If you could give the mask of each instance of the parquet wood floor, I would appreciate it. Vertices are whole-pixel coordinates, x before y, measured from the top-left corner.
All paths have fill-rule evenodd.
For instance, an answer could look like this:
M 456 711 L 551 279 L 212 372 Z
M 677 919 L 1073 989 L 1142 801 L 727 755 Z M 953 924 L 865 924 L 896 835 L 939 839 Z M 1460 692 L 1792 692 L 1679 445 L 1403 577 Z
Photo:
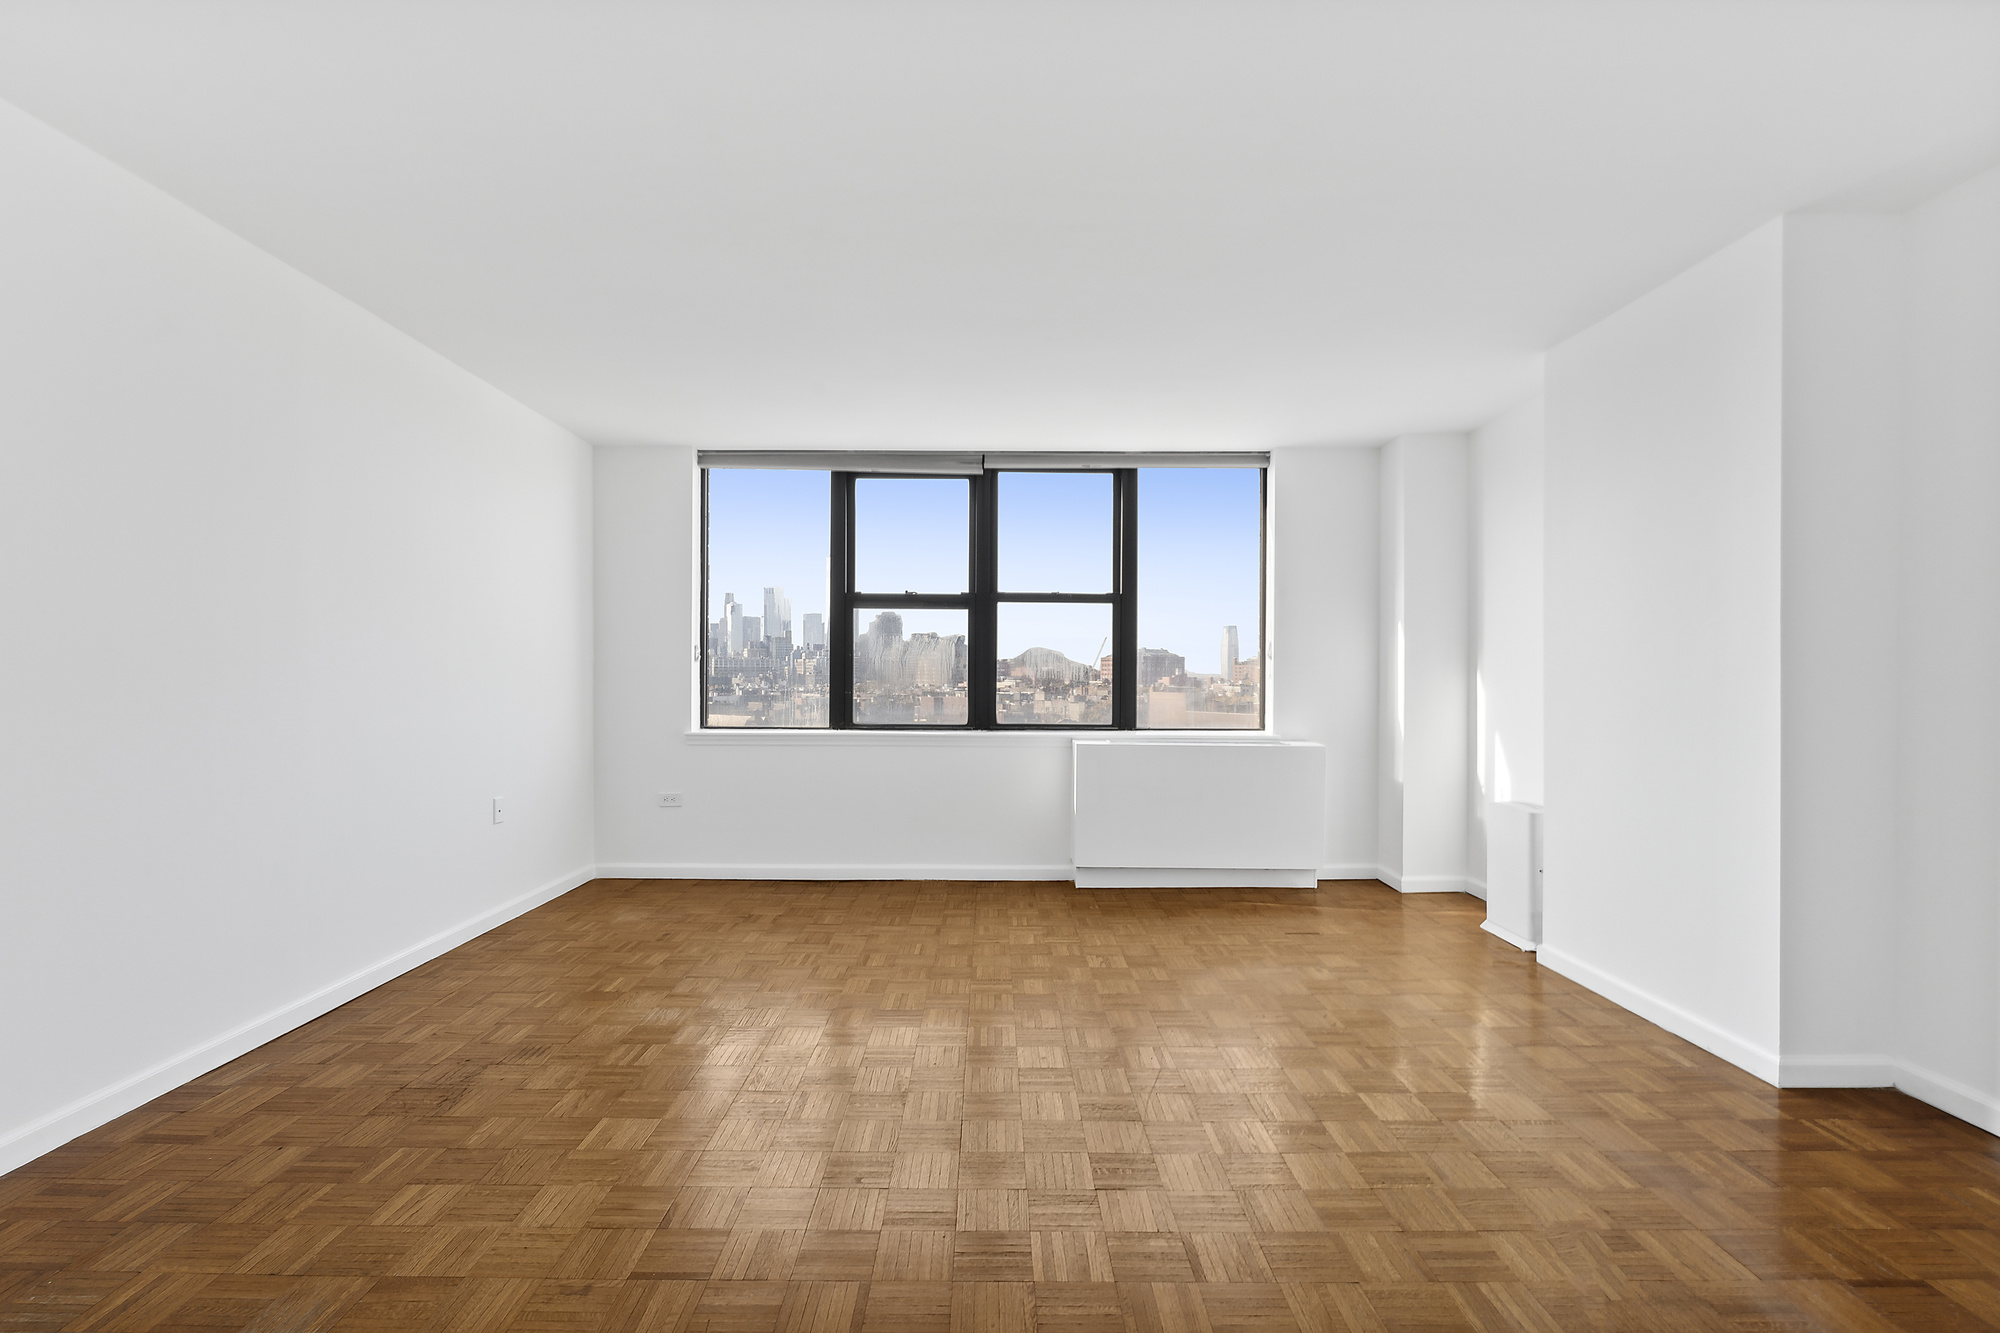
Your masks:
M 2000 1141 L 1894 1092 L 1778 1092 L 1548 972 L 1476 929 L 1481 905 L 1457 895 L 1403 897 L 1369 882 L 1306 891 L 1079 892 L 1065 884 L 789 884 L 594 882 L 0 1179 L 0 1330 L 882 1330 L 1584 1330 L 1986 1329 L 2000 1327 Z

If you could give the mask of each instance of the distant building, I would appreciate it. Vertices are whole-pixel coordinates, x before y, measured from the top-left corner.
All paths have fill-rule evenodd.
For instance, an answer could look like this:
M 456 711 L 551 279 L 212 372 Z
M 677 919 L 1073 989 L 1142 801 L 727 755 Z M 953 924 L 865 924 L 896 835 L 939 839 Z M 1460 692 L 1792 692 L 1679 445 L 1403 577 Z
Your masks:
M 764 638 L 761 617 L 745 616 L 741 619 L 745 649 L 762 643 Z
M 1091 673 L 1089 665 L 1071 660 L 1060 651 L 1043 647 L 1032 647 L 1007 662 L 1010 668 L 1007 674 L 1032 679 L 1038 684 L 1054 682 L 1075 683 L 1088 679 Z
M 1185 684 L 1186 669 L 1184 656 L 1160 649 L 1140 648 L 1139 681 L 1144 686 L 1155 686 L 1164 681 L 1172 685 Z
M 964 682 L 965 677 L 965 635 L 940 635 L 933 632 L 922 632 L 911 635 L 905 646 L 900 683 L 923 686 L 946 687 Z
M 854 638 L 854 677 L 857 682 L 890 679 L 890 671 L 899 666 L 902 641 L 902 617 L 894 611 L 883 611 L 874 616 L 865 631 Z
M 882 611 L 873 618 L 867 630 L 855 639 L 855 680 L 893 688 L 920 686 L 947 688 L 965 683 L 967 676 L 967 650 L 965 634 L 940 635 L 933 632 L 918 632 L 904 640 L 902 616 L 893 611 Z
M 744 652 L 746 631 L 741 604 L 735 601 L 732 594 L 725 594 L 724 616 L 724 636 L 728 653 L 732 655 L 740 655 Z
M 783 587 L 764 587 L 763 592 L 763 605 L 762 628 L 765 637 L 774 639 L 779 637 L 790 638 L 792 616 L 790 600 L 785 596 Z
M 1220 674 L 1224 681 L 1230 680 L 1239 657 L 1239 642 L 1237 626 L 1232 625 L 1223 627 L 1220 654 Z
M 803 617 L 803 645 L 807 647 L 826 647 L 826 641 L 823 617 L 821 613 L 805 613 Z

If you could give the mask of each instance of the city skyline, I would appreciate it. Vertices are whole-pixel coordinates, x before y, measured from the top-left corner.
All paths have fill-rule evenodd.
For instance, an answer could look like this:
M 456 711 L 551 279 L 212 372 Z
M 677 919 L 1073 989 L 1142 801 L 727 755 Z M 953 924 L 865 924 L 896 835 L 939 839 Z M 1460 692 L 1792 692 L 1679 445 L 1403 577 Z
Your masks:
M 1139 611 L 1141 641 L 1173 651 L 1209 673 L 1228 673 L 1218 649 L 1220 627 L 1260 625 L 1261 480 L 1255 468 L 1146 468 L 1139 471 L 1140 508 Z M 762 589 L 784 593 L 795 642 L 802 642 L 801 616 L 826 614 L 830 473 L 815 471 L 715 468 L 709 470 L 709 614 L 715 619 L 726 595 L 757 600 L 745 613 L 763 620 Z M 1099 473 L 1002 473 L 1001 478 L 1001 577 L 1083 583 L 1100 547 L 1109 561 L 1109 477 Z M 965 483 L 938 477 L 915 489 L 875 487 L 870 508 L 874 568 L 888 573 L 938 568 L 941 555 L 965 549 L 964 509 L 945 514 L 910 497 Z M 1005 657 L 1029 647 L 1054 647 L 1075 661 L 1092 662 L 1096 639 L 1071 613 L 1077 605 L 1010 603 L 998 650 Z M 1007 587 L 1011 591 L 1099 591 L 1101 587 Z
M 826 647 L 818 613 L 807 613 L 804 633 L 794 636 L 787 621 L 768 613 L 763 617 L 741 616 L 742 603 L 725 593 L 724 615 L 710 622 L 710 646 L 728 656 L 764 656 Z M 919 638 L 966 640 L 965 612 L 953 609 L 874 610 L 856 609 L 857 626 L 854 637 L 858 654 L 864 642 L 878 642 L 891 631 L 904 640 Z M 1142 676 L 1151 679 L 1166 675 L 1213 676 L 1228 684 L 1247 659 L 1239 658 L 1237 626 L 1222 626 L 1220 661 L 1225 669 L 1213 673 L 1187 669 L 1184 654 L 1145 646 L 1139 652 Z M 1019 664 L 1029 659 L 1039 668 L 1053 664 L 1108 675 L 1111 657 L 1103 653 L 1109 635 L 1099 639 L 1098 650 L 1079 658 L 1046 643 L 1034 642 L 1010 650 L 1004 643 L 996 655 L 998 665 Z M 921 623 L 951 625 L 945 630 L 911 628 L 906 637 L 901 632 L 909 615 Z M 782 589 L 765 588 L 767 607 L 774 591 L 782 602 Z M 866 629 L 860 625 L 864 616 L 871 622 Z M 760 645 L 767 647 L 763 654 L 753 651 Z
M 852 716 L 857 725 L 962 725 L 968 720 L 971 666 L 964 610 L 919 609 L 911 613 L 888 609 L 855 613 Z M 773 586 L 765 590 L 769 617 L 746 617 L 732 594 L 725 594 L 725 614 L 708 625 L 706 696 L 710 726 L 822 727 L 830 724 L 830 665 L 824 645 L 795 642 L 783 617 L 784 591 Z M 1003 725 L 1108 725 L 1115 707 L 1113 657 L 1079 661 L 1054 648 L 1036 645 L 995 661 L 995 719 Z M 1140 727 L 1253 728 L 1260 717 L 1261 673 L 1256 658 L 1219 673 L 1191 672 L 1180 653 L 1144 646 L 1137 651 L 1137 720 Z M 1228 663 L 1233 626 L 1223 627 L 1221 660 Z M 768 618 L 772 632 L 759 635 Z

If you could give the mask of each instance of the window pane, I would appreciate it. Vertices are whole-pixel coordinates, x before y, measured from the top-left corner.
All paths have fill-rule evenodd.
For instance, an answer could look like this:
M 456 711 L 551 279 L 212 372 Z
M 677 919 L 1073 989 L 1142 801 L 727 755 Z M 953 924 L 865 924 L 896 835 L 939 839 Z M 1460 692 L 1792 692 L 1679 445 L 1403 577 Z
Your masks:
M 859 610 L 855 610 L 853 718 L 857 725 L 964 725 L 967 720 L 967 611 L 960 609 Z
M 825 727 L 830 723 L 825 623 L 829 537 L 830 474 L 826 472 L 717 468 L 708 471 L 708 550 L 707 717 L 709 726 Z
M 855 591 L 867 593 L 959 593 L 967 591 L 969 481 L 962 478 L 857 478 L 855 485 Z
M 998 474 L 998 591 L 1096 593 L 1112 591 L 1113 477 L 1104 473 L 1061 472 L 1047 473 L 1017 472 Z
M 1138 621 L 1139 627 L 1138 726 L 1157 728 L 1257 728 L 1261 690 L 1261 475 L 1257 468 L 1147 468 L 1139 471 L 1139 522 Z
M 1053 725 L 1108 725 L 1112 719 L 1111 685 L 1107 672 L 1113 609 L 1109 604 L 1059 604 L 1001 603 L 998 608 L 997 717 L 1002 724 Z

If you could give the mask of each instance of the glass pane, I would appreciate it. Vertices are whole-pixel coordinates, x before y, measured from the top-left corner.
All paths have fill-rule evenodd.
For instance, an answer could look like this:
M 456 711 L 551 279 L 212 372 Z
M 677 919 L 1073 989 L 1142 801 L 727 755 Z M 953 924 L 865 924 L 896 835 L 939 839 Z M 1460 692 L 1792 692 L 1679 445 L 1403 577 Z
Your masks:
M 998 475 L 998 590 L 1004 592 L 1098 593 L 1112 591 L 1113 479 L 1109 474 L 1072 472 L 1041 473 L 1017 472 Z
M 1110 604 L 1058 604 L 1002 603 L 998 607 L 997 718 L 1003 724 L 1054 725 L 1108 725 L 1113 719 L 1108 657 L 1113 613 Z
M 1259 468 L 1147 468 L 1139 471 L 1138 672 L 1138 725 L 1143 728 L 1258 728 L 1261 692 L 1261 480 Z
M 969 482 L 963 478 L 863 478 L 856 479 L 855 514 L 855 591 L 866 593 L 959 593 L 968 591 Z
M 964 725 L 967 720 L 967 611 L 962 609 L 909 609 L 901 610 L 855 610 L 853 718 L 857 725 Z
M 828 727 L 829 691 L 825 624 L 829 538 L 830 476 L 829 472 L 716 468 L 708 472 L 708 614 L 706 690 L 708 726 L 742 727 Z

